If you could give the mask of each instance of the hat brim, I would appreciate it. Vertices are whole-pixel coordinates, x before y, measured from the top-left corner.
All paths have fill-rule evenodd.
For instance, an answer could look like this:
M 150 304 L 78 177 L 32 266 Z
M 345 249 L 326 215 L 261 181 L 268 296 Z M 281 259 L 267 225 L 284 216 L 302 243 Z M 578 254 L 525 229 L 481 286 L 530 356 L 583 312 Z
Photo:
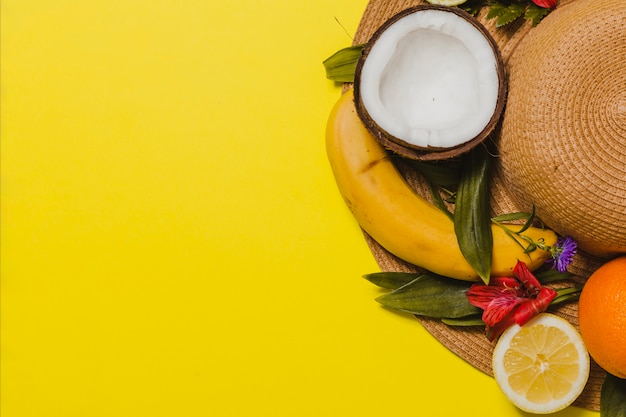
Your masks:
M 483 327 L 451 327 L 437 320 L 417 317 L 424 328 L 449 350 L 479 370 L 493 377 L 491 362 L 494 344 L 486 338 Z M 422 0 L 370 0 L 366 7 L 354 38 L 354 44 L 366 43 L 376 30 L 387 20 L 404 9 L 427 3 Z M 526 35 L 534 29 L 531 23 L 521 20 L 497 29 L 493 19 L 486 19 L 486 9 L 477 14 L 477 19 L 488 29 L 499 47 L 505 66 L 509 66 L 509 59 Z M 606 372 L 592 360 L 590 377 L 584 390 L 573 405 L 595 411 L 600 409 L 600 393 Z M 525 211 L 518 207 L 504 185 L 499 170 L 495 169 L 491 182 L 491 201 L 492 211 L 498 214 Z M 364 233 L 366 241 L 381 270 L 388 271 L 420 272 L 419 268 L 396 257 L 387 251 L 368 235 Z M 594 270 L 602 264 L 603 260 L 579 252 L 569 270 L 574 273 L 573 282 L 583 283 Z M 420 175 L 409 167 L 403 165 L 398 167 L 417 193 L 428 199 L 430 195 L 428 185 Z M 578 328 L 578 303 L 568 303 L 550 311 L 565 318 Z M 577 0 L 562 0 L 558 7 L 562 7 Z

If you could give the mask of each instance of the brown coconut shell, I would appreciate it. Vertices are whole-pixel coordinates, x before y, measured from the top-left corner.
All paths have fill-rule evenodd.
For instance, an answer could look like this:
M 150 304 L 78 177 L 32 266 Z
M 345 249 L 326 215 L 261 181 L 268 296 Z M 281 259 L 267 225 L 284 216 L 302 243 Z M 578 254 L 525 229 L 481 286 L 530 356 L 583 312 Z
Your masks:
M 482 327 L 450 327 L 436 320 L 417 317 L 422 326 L 447 348 L 480 371 L 493 376 L 491 361 L 494 343 L 488 341 Z M 501 54 L 507 73 L 515 71 L 515 64 L 510 60 L 526 37 L 554 18 L 559 19 L 558 11 L 583 0 L 561 0 L 557 8 L 536 27 L 522 20 L 497 29 L 494 20 L 486 18 L 487 10 L 483 9 L 477 17 L 478 22 L 485 26 L 497 44 Z M 405 9 L 426 4 L 425 0 L 369 0 L 354 38 L 354 44 L 366 43 L 381 25 L 390 18 Z M 528 205 L 513 198 L 512 193 L 515 183 L 510 183 L 502 174 L 502 160 L 496 159 L 495 169 L 490 183 L 492 215 L 529 210 Z M 600 393 L 606 372 L 592 360 L 590 376 L 585 388 L 573 405 L 595 411 L 600 409 Z M 382 271 L 422 272 L 419 268 L 396 257 L 384 249 L 373 239 L 364 232 L 365 240 Z M 568 270 L 575 275 L 562 285 L 582 284 L 606 260 L 579 250 Z M 425 179 L 408 164 L 399 163 L 398 167 L 414 190 L 426 199 L 430 199 L 430 188 Z M 578 303 L 568 303 L 550 311 L 566 319 L 578 328 Z M 586 24 L 587 32 L 599 29 L 607 21 L 598 19 L 592 10 L 592 15 L 587 17 L 590 23 Z M 623 17 L 620 24 L 611 18 L 613 32 L 624 33 Z M 492 136 L 497 145 L 500 138 L 500 125 L 498 124 Z M 624 120 L 622 111 L 621 116 L 613 114 L 614 120 Z M 510 110 L 507 105 L 503 117 L 508 117 Z M 624 140 L 612 146 L 622 147 Z M 571 109 L 575 112 L 579 112 L 583 109 Z M 620 36 L 615 33 L 609 37 Z M 595 65 L 604 65 L 601 61 Z M 626 92 L 626 84 L 622 90 Z M 531 142 L 539 139 L 531 138 Z M 547 227 L 552 225 L 546 222 Z
M 403 9 L 382 23 L 370 37 L 356 66 L 354 88 L 354 95 L 357 112 L 367 128 L 385 148 L 403 157 L 423 161 L 448 159 L 456 157 L 466 153 L 482 142 L 491 134 L 502 115 L 506 99 L 507 85 L 504 64 L 497 44 L 488 30 L 473 16 L 458 8 L 454 8 L 428 4 L 422 4 L 416 6 Z M 475 137 L 455 147 L 443 148 L 431 147 L 425 148 L 414 145 L 394 136 L 376 124 L 361 101 L 360 84 L 361 72 L 372 48 L 383 33 L 392 25 L 405 16 L 426 10 L 439 10 L 454 14 L 464 19 L 485 37 L 492 49 L 496 64 L 496 70 L 498 77 L 498 96 L 495 109 L 492 116 L 481 132 Z
M 626 252 L 626 2 L 611 0 L 578 0 L 567 6 L 559 7 L 524 38 L 510 60 L 510 84 L 507 107 L 499 140 L 500 165 L 504 181 L 509 184 L 508 190 L 519 205 L 529 207 L 534 204 L 538 216 L 559 234 L 573 236 L 582 250 L 604 257 L 611 257 Z

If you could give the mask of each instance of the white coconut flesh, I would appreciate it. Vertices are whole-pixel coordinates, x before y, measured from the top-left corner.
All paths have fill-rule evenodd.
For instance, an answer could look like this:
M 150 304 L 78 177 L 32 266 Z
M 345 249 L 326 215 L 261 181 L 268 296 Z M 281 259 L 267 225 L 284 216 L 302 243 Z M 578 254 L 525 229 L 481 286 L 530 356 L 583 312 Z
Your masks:
M 382 129 L 392 136 L 417 147 L 452 148 L 471 140 L 480 134 L 488 124 L 496 109 L 499 91 L 498 62 L 491 44 L 479 30 L 468 21 L 454 13 L 438 10 L 423 10 L 402 17 L 386 29 L 373 44 L 362 66 L 359 86 L 362 103 L 371 119 Z

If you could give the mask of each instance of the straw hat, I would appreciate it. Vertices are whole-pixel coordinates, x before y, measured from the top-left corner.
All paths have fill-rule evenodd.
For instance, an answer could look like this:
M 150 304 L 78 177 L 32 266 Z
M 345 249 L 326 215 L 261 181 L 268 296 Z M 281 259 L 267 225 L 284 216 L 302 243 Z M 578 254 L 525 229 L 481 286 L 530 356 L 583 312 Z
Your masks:
M 592 238 L 596 241 L 605 241 L 623 250 L 626 219 L 626 20 L 626 3 L 609 0 L 561 0 L 558 6 L 536 27 L 522 20 L 497 29 L 493 20 L 486 19 L 486 9 L 476 17 L 489 31 L 497 43 L 509 75 L 509 95 L 501 129 L 495 134 L 502 156 L 497 161 L 490 190 L 492 211 L 497 214 L 528 210 L 527 201 L 533 201 L 537 206 L 545 223 L 559 233 L 580 236 L 577 232 L 588 233 L 583 224 L 589 225 L 590 216 L 603 221 L 594 220 Z M 438 321 L 419 317 L 421 324 L 447 348 L 481 371 L 492 376 L 491 361 L 494 344 L 488 341 L 481 327 L 464 328 L 450 327 Z M 365 43 L 386 20 L 404 9 L 426 3 L 422 0 L 369 0 L 354 39 L 354 44 Z M 606 373 L 592 361 L 591 374 L 585 390 L 573 405 L 599 411 L 601 386 Z M 420 272 L 418 268 L 399 259 L 388 252 L 365 233 L 366 241 L 382 271 Z M 573 281 L 582 284 L 606 259 L 579 251 L 569 269 L 574 275 Z M 429 187 L 420 175 L 406 166 L 398 165 L 409 183 L 422 196 L 429 198 Z M 562 212 L 575 213 L 564 209 L 563 204 L 578 207 L 581 200 L 586 204 L 585 215 L 577 224 L 568 219 L 564 223 L 557 221 Z M 577 326 L 577 303 L 571 303 L 559 307 L 555 312 Z M 529 179 L 529 183 L 539 183 L 536 187 L 517 187 L 522 181 L 536 171 L 544 177 Z M 551 197 L 559 202 L 552 211 L 538 203 Z M 557 164 L 547 165 L 545 157 L 569 158 Z M 564 75 L 569 80 L 577 80 L 575 84 L 558 84 Z M 560 189 L 565 195 L 551 195 L 547 190 Z M 555 168 L 568 171 L 556 176 L 551 172 Z M 595 154 L 593 165 L 589 167 L 589 154 Z M 550 52 L 556 54 L 558 59 L 544 55 Z M 587 38 L 602 44 L 588 44 Z M 621 238 L 614 239 L 617 228 Z M 548 171 L 539 171 L 544 163 Z
M 527 35 L 511 58 L 507 110 L 503 119 L 499 145 L 502 172 L 505 182 L 517 186 L 509 188 L 516 202 L 522 205 L 533 202 L 540 218 L 560 235 L 570 235 L 577 240 L 579 248 L 602 257 L 626 252 L 626 3 L 612 0 L 578 0 L 570 6 L 557 9 L 553 16 Z

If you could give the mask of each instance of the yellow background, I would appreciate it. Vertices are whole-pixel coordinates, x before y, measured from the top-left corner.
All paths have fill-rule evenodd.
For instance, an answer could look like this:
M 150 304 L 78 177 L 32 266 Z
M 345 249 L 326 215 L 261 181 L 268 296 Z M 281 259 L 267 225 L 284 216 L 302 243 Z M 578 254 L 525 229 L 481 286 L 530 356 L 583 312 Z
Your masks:
M 341 88 L 325 79 L 322 60 L 350 42 L 367 0 L 245 0 L 236 2 L 196 0 L 2 0 L 2 138 L 2 323 L 1 417 L 191 416 L 524 416 L 505 400 L 493 381 L 446 350 L 412 318 L 386 311 L 373 300 L 380 293 L 360 275 L 379 270 L 359 230 L 339 196 L 324 151 L 324 129 L 327 115 Z M 597 414 L 571 407 L 558 416 L 589 416 Z

